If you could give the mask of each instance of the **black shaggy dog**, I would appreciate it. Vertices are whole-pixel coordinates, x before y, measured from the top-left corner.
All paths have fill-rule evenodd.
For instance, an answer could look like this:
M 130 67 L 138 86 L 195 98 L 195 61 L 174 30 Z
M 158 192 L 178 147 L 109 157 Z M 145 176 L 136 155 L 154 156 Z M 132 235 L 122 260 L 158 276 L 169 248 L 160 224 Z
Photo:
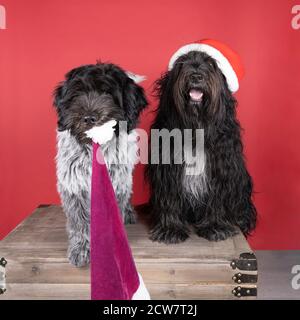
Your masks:
M 64 80 L 56 88 L 54 92 L 54 105 L 56 109 L 58 118 L 57 139 L 57 154 L 56 158 L 57 170 L 57 185 L 64 211 L 67 217 L 67 228 L 69 239 L 68 257 L 71 263 L 79 267 L 89 264 L 90 247 L 89 243 L 90 217 L 90 200 L 92 161 L 92 140 L 85 134 L 90 129 L 103 125 L 109 121 L 123 121 L 127 123 L 127 133 L 126 128 L 120 129 L 116 126 L 116 135 L 109 141 L 100 146 L 106 162 L 124 223 L 132 223 L 135 219 L 134 212 L 130 202 L 132 190 L 132 172 L 135 164 L 137 143 L 134 139 L 127 139 L 127 134 L 135 136 L 135 129 L 140 113 L 147 104 L 143 89 L 138 85 L 120 68 L 114 64 L 98 63 L 94 65 L 86 65 L 75 68 L 67 73 Z M 126 162 L 121 162 L 125 156 Z
M 173 68 L 162 76 L 156 83 L 157 94 L 160 99 L 155 120 L 152 125 L 152 129 L 172 129 L 177 128 L 181 130 L 204 128 L 205 167 L 202 173 L 186 179 L 185 164 L 174 164 L 174 161 L 169 164 L 149 164 L 146 169 L 146 176 L 150 183 L 151 194 L 150 199 L 153 224 L 150 234 L 151 240 L 168 243 L 175 243 L 183 241 L 188 238 L 190 231 L 189 225 L 192 225 L 199 236 L 215 241 L 223 240 L 236 234 L 238 226 L 246 236 L 256 226 L 256 210 L 251 200 L 252 192 L 252 181 L 246 169 L 241 138 L 241 128 L 236 116 L 236 101 L 229 89 L 226 79 L 217 64 L 215 59 L 206 53 L 199 51 L 191 51 L 180 56 L 175 62 Z M 174 159 L 174 142 L 171 146 L 171 158 Z

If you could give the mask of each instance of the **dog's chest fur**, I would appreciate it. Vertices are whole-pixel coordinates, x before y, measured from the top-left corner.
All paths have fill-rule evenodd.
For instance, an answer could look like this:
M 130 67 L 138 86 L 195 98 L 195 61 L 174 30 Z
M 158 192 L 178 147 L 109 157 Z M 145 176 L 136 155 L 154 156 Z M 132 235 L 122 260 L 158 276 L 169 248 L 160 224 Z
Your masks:
M 204 153 L 203 157 L 197 157 L 193 165 L 189 164 L 190 162 L 185 159 L 184 166 L 182 181 L 183 190 L 185 198 L 192 204 L 198 202 L 208 190 L 208 185 L 206 167 L 205 163 L 206 161 L 206 157 Z
M 79 195 L 83 193 L 90 194 L 92 166 L 92 145 L 80 145 L 68 130 L 57 132 L 57 154 L 56 158 L 57 176 L 57 186 L 59 192 L 67 192 L 72 195 Z M 137 157 L 137 151 L 136 134 L 134 130 L 129 133 L 127 140 L 126 135 L 122 134 L 101 146 L 101 149 L 107 166 L 116 195 L 127 192 L 132 189 L 132 173 Z

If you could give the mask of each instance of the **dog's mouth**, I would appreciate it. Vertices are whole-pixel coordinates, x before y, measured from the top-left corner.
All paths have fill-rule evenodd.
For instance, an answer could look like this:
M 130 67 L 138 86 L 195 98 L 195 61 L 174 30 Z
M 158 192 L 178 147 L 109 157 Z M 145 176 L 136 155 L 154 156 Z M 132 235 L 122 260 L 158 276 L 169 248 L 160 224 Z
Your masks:
M 195 103 L 200 103 L 202 100 L 203 96 L 203 92 L 199 89 L 194 88 L 189 91 L 190 100 Z

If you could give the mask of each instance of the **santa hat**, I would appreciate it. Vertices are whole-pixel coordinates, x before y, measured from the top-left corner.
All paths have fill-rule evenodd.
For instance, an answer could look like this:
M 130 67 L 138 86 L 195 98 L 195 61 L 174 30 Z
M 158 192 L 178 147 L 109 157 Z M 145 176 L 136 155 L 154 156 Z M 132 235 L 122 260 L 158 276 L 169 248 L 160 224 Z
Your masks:
M 174 53 L 169 62 L 169 70 L 172 69 L 177 59 L 181 56 L 191 51 L 198 51 L 203 52 L 207 54 L 216 60 L 218 66 L 226 78 L 229 89 L 234 93 L 239 89 L 239 83 L 244 74 L 244 69 L 239 55 L 226 45 L 223 43 L 215 40 L 209 39 L 204 39 L 196 42 L 185 45 L 181 47 Z
M 94 300 L 148 300 L 150 297 L 141 276 L 137 271 L 130 247 L 113 188 L 105 162 L 98 143 L 93 143 L 93 158 L 92 171 L 91 194 L 91 298 Z M 107 131 L 107 128 L 102 129 Z

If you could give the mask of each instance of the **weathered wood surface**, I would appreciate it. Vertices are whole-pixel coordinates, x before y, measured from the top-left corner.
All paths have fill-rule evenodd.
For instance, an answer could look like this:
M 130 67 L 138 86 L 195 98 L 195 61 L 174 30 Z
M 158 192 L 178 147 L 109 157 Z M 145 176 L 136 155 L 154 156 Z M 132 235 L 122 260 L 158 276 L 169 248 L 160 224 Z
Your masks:
M 231 260 L 239 257 L 240 252 L 250 252 L 251 250 L 243 235 L 239 234 L 233 238 L 219 242 L 210 242 L 195 235 L 183 243 L 174 245 L 167 245 L 153 242 L 148 239 L 146 228 L 140 224 L 126 226 L 129 239 L 138 270 L 142 275 L 153 299 L 236 299 L 231 292 L 233 288 L 238 286 L 231 278 L 238 272 L 230 267 Z M 0 243 L 0 256 L 4 256 L 8 262 L 6 269 L 6 286 L 7 290 L 0 299 L 90 299 L 90 281 L 89 268 L 78 269 L 70 265 L 66 257 L 67 245 L 67 237 L 65 229 L 65 216 L 59 206 L 51 206 L 38 209 L 3 240 Z M 256 285 L 246 285 L 251 288 Z M 245 272 L 256 274 L 258 272 Z

